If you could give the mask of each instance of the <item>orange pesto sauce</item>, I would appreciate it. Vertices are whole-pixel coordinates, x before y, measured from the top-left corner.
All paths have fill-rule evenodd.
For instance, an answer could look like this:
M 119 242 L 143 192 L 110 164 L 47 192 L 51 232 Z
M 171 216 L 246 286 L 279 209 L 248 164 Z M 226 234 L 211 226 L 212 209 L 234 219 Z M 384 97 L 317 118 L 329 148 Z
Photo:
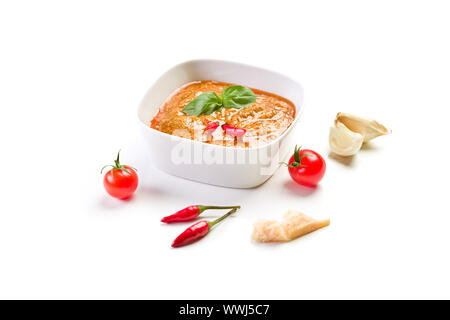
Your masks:
M 207 80 L 187 83 L 172 93 L 160 108 L 151 122 L 151 128 L 169 134 L 203 142 L 232 147 L 253 147 L 266 144 L 282 135 L 292 123 L 295 117 L 295 105 L 289 100 L 274 94 L 255 89 L 250 89 L 256 94 L 256 101 L 250 105 L 240 109 L 230 108 L 224 108 L 209 115 L 192 116 L 184 114 L 182 110 L 186 105 L 203 92 L 211 91 L 215 92 L 220 96 L 223 89 L 234 84 L 228 83 Z M 205 129 L 208 124 L 215 121 L 221 125 L 226 124 L 248 130 L 243 137 L 233 137 L 226 134 L 220 127 L 212 133 L 206 133 Z

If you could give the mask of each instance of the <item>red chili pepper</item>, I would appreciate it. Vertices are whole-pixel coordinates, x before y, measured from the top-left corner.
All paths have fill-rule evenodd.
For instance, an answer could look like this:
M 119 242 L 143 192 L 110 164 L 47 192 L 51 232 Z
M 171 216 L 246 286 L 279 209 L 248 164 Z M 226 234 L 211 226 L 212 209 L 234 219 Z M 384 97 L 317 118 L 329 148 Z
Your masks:
M 211 122 L 206 126 L 205 130 L 206 132 L 211 133 L 216 130 L 219 126 L 219 123 L 217 122 Z
M 233 209 L 235 208 L 239 210 L 240 206 L 209 206 L 197 205 L 193 205 L 185 208 L 171 215 L 162 218 L 161 222 L 168 223 L 188 221 L 190 221 L 194 219 L 200 214 L 204 211 L 210 209 Z
M 231 126 L 227 124 L 223 124 L 225 125 L 222 125 L 222 129 L 224 130 L 226 134 L 236 137 L 242 136 L 245 135 L 246 131 L 245 129 Z
M 202 238 L 207 235 L 212 227 L 233 213 L 236 212 L 237 208 L 234 208 L 226 214 L 219 218 L 211 222 L 205 221 L 205 220 L 198 222 L 194 224 L 188 228 L 175 239 L 172 244 L 172 247 L 179 247 L 183 246 L 188 245 Z

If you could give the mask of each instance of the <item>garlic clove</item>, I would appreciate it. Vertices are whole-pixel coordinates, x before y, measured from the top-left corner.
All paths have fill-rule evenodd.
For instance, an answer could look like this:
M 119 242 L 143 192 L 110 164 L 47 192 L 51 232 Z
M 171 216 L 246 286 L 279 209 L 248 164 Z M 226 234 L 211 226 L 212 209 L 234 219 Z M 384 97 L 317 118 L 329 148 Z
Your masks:
M 358 133 L 362 135 L 365 142 L 382 135 L 386 135 L 390 133 L 388 129 L 377 121 L 371 119 L 360 117 L 346 113 L 341 113 L 341 112 L 336 115 L 335 124 L 340 123 L 352 131 Z
M 335 122 L 335 126 L 330 128 L 329 143 L 331 150 L 336 154 L 342 156 L 351 156 L 356 154 L 360 149 L 364 141 L 364 137 L 360 133 L 354 132 L 348 129 L 345 125 L 340 122 Z

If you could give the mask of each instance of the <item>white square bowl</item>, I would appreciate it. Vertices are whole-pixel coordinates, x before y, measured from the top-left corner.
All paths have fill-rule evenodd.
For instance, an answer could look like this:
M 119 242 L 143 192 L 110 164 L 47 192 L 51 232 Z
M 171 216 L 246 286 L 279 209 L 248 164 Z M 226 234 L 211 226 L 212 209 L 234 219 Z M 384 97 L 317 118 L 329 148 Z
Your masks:
M 293 148 L 291 142 L 293 130 L 303 110 L 303 89 L 301 85 L 284 75 L 264 69 L 248 65 L 233 62 L 214 60 L 192 60 L 177 65 L 166 72 L 153 84 L 144 97 L 138 109 L 138 115 L 145 140 L 150 150 L 152 162 L 158 168 L 170 174 L 199 182 L 233 188 L 252 188 L 260 185 L 270 178 L 279 166 L 279 164 Z M 281 136 L 267 144 L 252 148 L 244 148 L 228 147 L 204 143 L 167 134 L 154 129 L 150 127 L 151 120 L 172 92 L 186 83 L 201 80 L 212 80 L 242 85 L 276 94 L 288 99 L 294 103 L 296 108 L 296 115 L 292 124 Z

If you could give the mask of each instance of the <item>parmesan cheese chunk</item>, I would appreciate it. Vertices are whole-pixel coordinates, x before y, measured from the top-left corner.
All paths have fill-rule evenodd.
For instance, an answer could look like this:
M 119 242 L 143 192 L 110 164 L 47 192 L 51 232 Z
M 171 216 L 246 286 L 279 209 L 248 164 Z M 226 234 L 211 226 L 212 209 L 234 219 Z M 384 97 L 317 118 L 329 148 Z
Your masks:
M 258 242 L 279 242 L 290 241 L 312 232 L 329 225 L 330 219 L 318 221 L 298 211 L 292 210 L 288 210 L 283 216 L 284 221 L 282 222 L 271 220 L 260 219 L 255 222 L 252 237 L 252 239 Z

